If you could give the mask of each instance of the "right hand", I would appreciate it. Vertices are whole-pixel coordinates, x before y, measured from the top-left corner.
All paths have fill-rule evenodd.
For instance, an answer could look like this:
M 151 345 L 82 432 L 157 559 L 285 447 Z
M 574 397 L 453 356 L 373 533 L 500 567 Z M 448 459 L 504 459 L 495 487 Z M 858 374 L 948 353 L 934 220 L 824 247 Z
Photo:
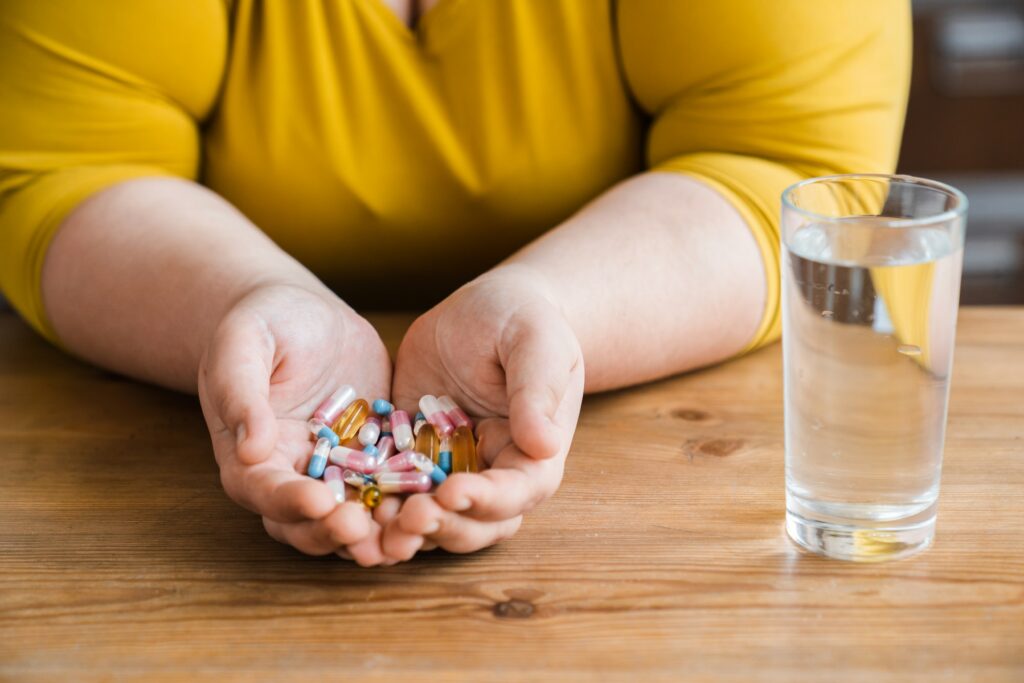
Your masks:
M 238 504 L 260 515 L 270 536 L 307 554 L 320 555 L 336 552 L 365 566 L 394 562 L 381 553 L 380 527 L 358 501 L 338 504 L 326 484 L 305 475 L 314 444 L 306 424 L 322 400 L 343 384 L 351 384 L 362 397 L 390 397 L 391 360 L 374 328 L 329 291 L 290 285 L 267 285 L 253 290 L 237 302 L 221 320 L 199 364 L 198 391 L 225 491 Z

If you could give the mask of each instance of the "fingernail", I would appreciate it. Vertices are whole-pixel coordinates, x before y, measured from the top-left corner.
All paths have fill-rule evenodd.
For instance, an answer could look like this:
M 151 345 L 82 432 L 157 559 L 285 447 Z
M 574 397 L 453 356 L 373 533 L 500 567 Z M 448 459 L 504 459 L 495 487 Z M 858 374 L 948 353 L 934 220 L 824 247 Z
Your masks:
M 246 425 L 244 423 L 239 425 L 236 431 L 236 446 L 240 446 L 246 439 L 247 433 Z
M 440 521 L 435 520 L 427 526 L 423 531 L 423 535 L 430 535 L 434 534 L 438 532 L 440 528 Z
M 453 511 L 463 511 L 468 510 L 471 506 L 471 501 L 467 498 L 459 498 L 455 503 L 453 507 Z

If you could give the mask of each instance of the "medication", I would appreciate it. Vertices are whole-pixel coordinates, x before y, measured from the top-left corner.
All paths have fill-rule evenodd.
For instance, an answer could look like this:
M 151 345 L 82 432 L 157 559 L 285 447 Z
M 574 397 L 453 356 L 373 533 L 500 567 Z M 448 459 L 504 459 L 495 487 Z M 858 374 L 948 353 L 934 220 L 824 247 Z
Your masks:
M 382 493 L 383 489 L 377 485 L 370 484 L 363 487 L 360 492 L 360 500 L 367 508 L 372 509 L 379 506 L 383 498 Z
M 326 467 L 323 476 L 324 480 L 334 494 L 337 503 L 341 503 L 345 502 L 346 495 L 345 484 L 343 477 L 342 469 L 334 465 Z
M 385 417 L 389 415 L 393 412 L 394 408 L 393 404 L 384 399 L 375 399 L 372 405 L 373 412 L 380 416 Z
M 423 418 L 421 413 L 417 413 L 417 417 L 413 425 L 413 432 L 414 436 L 418 436 L 420 431 L 424 425 L 428 424 L 425 418 Z
M 390 420 L 386 418 L 382 421 L 382 428 L 381 435 L 382 437 L 393 436 Z
M 321 426 L 319 430 L 315 434 L 318 440 L 325 438 L 331 442 L 331 447 L 337 446 L 340 442 L 338 436 L 329 427 Z
M 441 437 L 449 436 L 454 429 L 454 426 L 447 416 L 435 397 L 431 395 L 424 395 L 420 400 L 419 407 L 426 417 L 427 421 L 433 425 Z
M 428 492 L 432 486 L 432 481 L 430 475 L 416 471 L 410 472 L 389 472 L 383 473 L 376 477 L 377 485 L 383 493 L 401 493 Z
M 350 405 L 356 399 L 356 393 L 354 388 L 349 385 L 344 385 L 321 403 L 314 413 L 314 418 L 328 425 L 334 423 L 338 418 Z
M 472 431 L 473 423 L 470 417 L 455 402 L 451 397 L 445 395 L 437 398 L 438 403 L 445 412 L 447 416 L 456 428 L 464 426 L 469 427 Z
M 401 450 L 408 450 L 413 448 L 415 444 L 408 413 L 401 410 L 395 410 L 390 417 L 391 426 L 397 448 Z
M 343 481 L 347 484 L 356 488 L 361 488 L 369 484 L 373 483 L 372 477 L 345 468 L 342 475 Z
M 307 473 L 310 477 L 319 478 L 323 475 L 327 464 L 328 455 L 332 448 L 330 440 L 326 438 L 320 438 L 317 442 L 314 448 L 311 460 L 308 466 Z
M 437 468 L 449 475 L 452 471 L 452 457 L 451 451 L 440 451 L 438 458 L 438 463 Z
M 332 430 L 336 433 L 339 439 L 342 443 L 346 442 L 354 438 L 364 423 L 369 414 L 369 407 L 367 403 L 364 399 L 357 399 L 351 403 L 337 419 L 332 426 Z
M 324 422 L 315 417 L 312 417 L 307 422 L 307 426 L 311 434 L 317 436 L 320 431 L 321 430 L 326 427 L 329 428 Z
M 367 418 L 365 422 L 358 432 L 358 439 L 361 444 L 366 445 L 372 445 L 377 443 L 381 433 L 381 422 L 380 418 L 371 416 Z
M 370 456 L 375 459 L 375 462 L 379 457 L 379 452 L 377 446 L 371 444 L 363 447 L 362 451 Z
M 433 426 L 428 424 L 419 433 L 416 437 L 415 444 L 415 450 L 431 459 L 434 464 L 438 464 L 438 456 L 440 449 L 440 440 Z
M 435 467 L 434 463 L 426 456 L 413 450 L 406 450 L 390 458 L 380 467 L 376 473 L 378 475 L 385 472 L 399 472 L 415 470 L 429 474 Z
M 392 436 L 386 436 L 381 438 L 377 445 L 377 451 L 376 462 L 379 468 L 387 459 L 394 455 L 396 451 L 394 441 Z
M 455 429 L 451 441 L 451 449 L 452 455 L 451 472 L 478 472 L 478 463 L 475 438 L 471 427 L 463 425 Z
M 447 475 L 444 471 L 440 466 L 434 466 L 430 473 L 429 472 L 431 479 L 435 485 L 439 485 L 447 479 Z
M 344 446 L 336 446 L 330 450 L 328 457 L 330 462 L 343 468 L 348 469 L 367 474 L 374 472 L 376 465 L 375 457 L 367 453 Z

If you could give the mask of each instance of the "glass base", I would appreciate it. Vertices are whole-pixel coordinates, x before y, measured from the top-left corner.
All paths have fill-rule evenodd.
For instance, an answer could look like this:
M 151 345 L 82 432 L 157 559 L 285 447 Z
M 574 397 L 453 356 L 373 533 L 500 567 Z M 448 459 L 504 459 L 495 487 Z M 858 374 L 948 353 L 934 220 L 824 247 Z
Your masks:
M 930 546 L 934 537 L 935 519 L 933 515 L 924 520 L 916 519 L 910 524 L 892 524 L 861 526 L 808 519 L 787 509 L 786 529 L 790 538 L 802 547 L 810 551 L 830 558 L 858 562 L 881 562 L 901 559 L 917 554 Z

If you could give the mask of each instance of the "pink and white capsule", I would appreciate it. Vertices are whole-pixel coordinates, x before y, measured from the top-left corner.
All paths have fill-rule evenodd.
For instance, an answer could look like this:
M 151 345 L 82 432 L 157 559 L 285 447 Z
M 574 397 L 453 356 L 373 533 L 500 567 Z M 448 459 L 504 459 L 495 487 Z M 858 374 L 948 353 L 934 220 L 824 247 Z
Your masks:
M 321 403 L 314 413 L 313 417 L 320 420 L 327 425 L 333 424 L 341 414 L 356 398 L 356 391 L 351 385 L 344 385 Z
M 376 444 L 381 432 L 381 420 L 377 417 L 372 416 L 367 418 L 365 422 L 358 432 L 358 441 L 365 446 Z
M 437 398 L 431 395 L 425 395 L 420 399 L 419 406 L 428 422 L 434 426 L 440 436 L 449 436 L 454 430 L 454 426 L 452 422 L 445 413 Z
M 395 454 L 395 444 L 392 436 L 386 436 L 381 438 L 377 445 L 378 452 L 376 460 L 377 466 L 379 467 L 388 459 Z
M 436 398 L 439 404 L 455 427 L 466 426 L 472 430 L 474 425 L 472 420 L 450 396 L 444 395 Z
M 425 492 L 431 490 L 432 482 L 430 476 L 424 473 L 415 471 L 407 472 L 388 472 L 380 474 L 376 479 L 377 485 L 383 493 L 402 493 Z
M 374 473 L 376 466 L 376 460 L 373 456 L 362 451 L 340 445 L 331 449 L 328 459 L 331 463 L 340 467 L 367 474 Z
M 345 502 L 346 496 L 342 470 L 339 466 L 331 465 L 326 468 L 323 476 L 324 480 L 333 493 L 337 502 L 341 503 Z
M 434 466 L 430 458 L 420 453 L 410 450 L 406 450 L 390 458 L 378 469 L 377 473 L 392 472 L 402 472 L 415 470 L 429 474 L 433 470 Z
M 390 422 L 393 434 L 395 444 L 401 450 L 408 450 L 413 448 L 415 443 L 415 438 L 412 431 L 409 414 L 401 410 L 395 410 L 390 417 Z

